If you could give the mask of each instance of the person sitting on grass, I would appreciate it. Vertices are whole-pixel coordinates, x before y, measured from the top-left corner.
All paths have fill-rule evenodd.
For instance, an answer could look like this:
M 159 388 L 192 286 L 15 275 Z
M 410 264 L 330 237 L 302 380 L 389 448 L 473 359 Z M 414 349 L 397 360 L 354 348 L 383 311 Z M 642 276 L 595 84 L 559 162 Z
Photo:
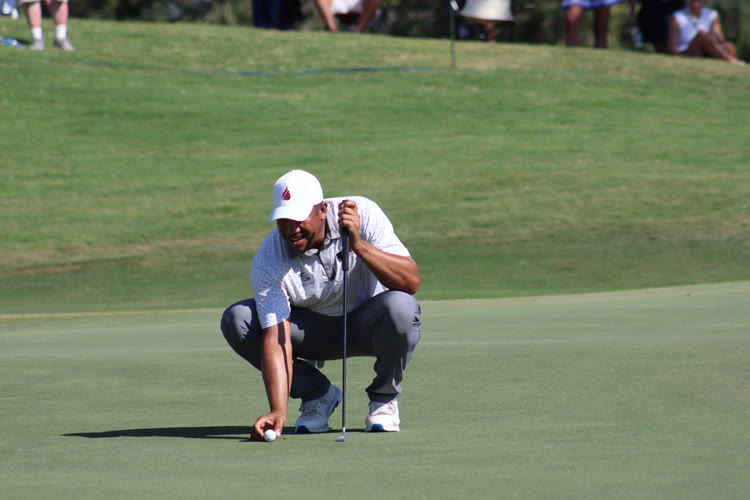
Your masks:
M 703 7 L 704 0 L 689 0 L 687 7 L 675 13 L 670 21 L 668 39 L 668 52 L 674 55 L 682 55 L 690 57 L 704 57 L 722 59 L 734 64 L 745 64 L 736 58 L 736 51 L 733 44 L 725 40 L 721 27 L 719 15 L 716 10 Z
M 685 0 L 629 0 L 630 6 L 630 11 L 627 23 L 628 25 L 637 27 L 641 34 L 644 42 L 653 44 L 655 52 L 664 54 L 668 53 L 667 46 L 667 40 L 670 20 L 675 12 L 685 8 Z M 636 13 L 636 7 L 640 2 L 640 8 Z

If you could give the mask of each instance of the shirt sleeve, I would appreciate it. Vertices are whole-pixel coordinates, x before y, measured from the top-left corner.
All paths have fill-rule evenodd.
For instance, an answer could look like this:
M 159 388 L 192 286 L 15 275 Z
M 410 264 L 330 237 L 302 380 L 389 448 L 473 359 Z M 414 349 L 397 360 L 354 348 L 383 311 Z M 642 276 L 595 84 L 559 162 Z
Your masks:
M 265 328 L 278 324 L 290 317 L 290 301 L 288 293 L 284 287 L 282 278 L 274 273 L 268 261 L 260 252 L 253 260 L 251 272 L 251 284 L 261 327 Z
M 410 256 L 409 251 L 396 235 L 391 222 L 378 204 L 371 200 L 367 200 L 360 212 L 360 230 L 365 241 L 371 244 L 377 248 L 388 253 L 403 256 Z

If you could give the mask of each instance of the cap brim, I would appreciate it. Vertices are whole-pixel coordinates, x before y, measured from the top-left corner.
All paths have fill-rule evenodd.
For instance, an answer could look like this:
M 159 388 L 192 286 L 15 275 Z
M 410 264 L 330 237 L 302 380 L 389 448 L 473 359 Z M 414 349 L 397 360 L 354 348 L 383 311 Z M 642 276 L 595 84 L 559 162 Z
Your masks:
M 288 219 L 300 222 L 305 220 L 309 217 L 314 205 L 310 205 L 309 207 L 291 206 L 283 206 L 275 208 L 272 212 L 269 222 L 272 222 L 278 219 Z

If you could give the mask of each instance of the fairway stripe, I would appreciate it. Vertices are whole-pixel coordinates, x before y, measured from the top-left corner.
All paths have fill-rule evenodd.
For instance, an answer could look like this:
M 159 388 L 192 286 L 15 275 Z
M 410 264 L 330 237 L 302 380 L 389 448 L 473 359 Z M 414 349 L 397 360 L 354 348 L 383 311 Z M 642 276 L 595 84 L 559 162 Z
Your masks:
M 434 68 L 426 67 L 356 67 L 354 68 L 340 68 L 318 69 L 291 71 L 284 72 L 272 71 L 248 70 L 206 68 L 197 71 L 212 73 L 220 72 L 245 76 L 302 76 L 335 73 L 361 73 L 384 72 L 390 71 L 395 72 L 407 72 L 430 71 Z
M 549 295 L 518 297 L 463 299 L 437 300 L 419 300 L 423 306 L 438 305 L 448 302 L 479 305 L 483 304 L 504 305 L 519 304 L 550 304 L 565 305 L 572 304 L 606 302 L 614 299 L 621 300 L 642 300 L 646 297 L 685 296 L 719 293 L 730 296 L 736 296 L 744 300 L 750 290 L 750 281 L 739 281 L 718 283 L 690 285 L 682 285 L 671 287 L 659 287 L 631 290 L 560 295 Z M 224 309 L 218 308 L 188 308 L 187 309 L 143 310 L 80 312 L 40 313 L 16 314 L 0 314 L 0 321 L 7 320 L 57 318 L 75 318 L 127 316 L 154 314 L 219 313 Z
M 101 317 L 124 316 L 132 316 L 152 314 L 182 314 L 189 313 L 220 312 L 218 308 L 197 308 L 193 309 L 180 309 L 158 310 L 140 310 L 118 311 L 84 312 L 43 313 L 15 314 L 0 314 L 0 321 L 5 320 L 30 319 L 59 318 L 78 318 Z

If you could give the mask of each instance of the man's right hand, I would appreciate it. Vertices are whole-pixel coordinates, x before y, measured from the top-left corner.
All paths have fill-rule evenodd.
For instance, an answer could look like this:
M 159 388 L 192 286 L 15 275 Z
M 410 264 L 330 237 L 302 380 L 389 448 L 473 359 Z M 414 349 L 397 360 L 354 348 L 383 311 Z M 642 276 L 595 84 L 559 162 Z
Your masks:
M 271 412 L 258 418 L 251 429 L 251 439 L 258 441 L 263 441 L 264 437 L 263 436 L 266 430 L 273 429 L 278 437 L 281 435 L 286 421 L 286 417 L 284 414 Z

